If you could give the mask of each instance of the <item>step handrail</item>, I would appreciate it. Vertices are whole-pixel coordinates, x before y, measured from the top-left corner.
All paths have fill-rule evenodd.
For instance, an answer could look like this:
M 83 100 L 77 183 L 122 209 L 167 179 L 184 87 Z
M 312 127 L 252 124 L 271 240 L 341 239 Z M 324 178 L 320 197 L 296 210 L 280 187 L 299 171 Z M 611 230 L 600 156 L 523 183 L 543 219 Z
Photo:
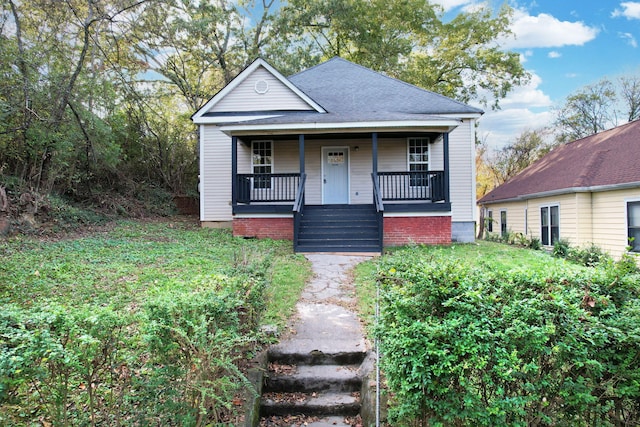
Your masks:
M 304 206 L 305 185 L 306 181 L 306 173 L 300 173 L 300 179 L 299 184 L 293 206 L 294 226 L 293 235 L 294 251 L 297 251 L 299 242 L 299 233 L 301 218 L 303 214 Z
M 293 213 L 301 213 L 303 209 L 304 205 L 305 181 L 306 183 L 306 173 L 301 173 L 300 178 L 299 185 L 296 193 L 296 197 L 294 201 L 293 208 Z
M 379 212 L 383 212 L 384 210 L 384 206 L 382 197 L 379 186 L 377 173 L 373 172 L 371 175 L 373 183 L 373 189 L 374 203 L 376 207 L 376 211 Z

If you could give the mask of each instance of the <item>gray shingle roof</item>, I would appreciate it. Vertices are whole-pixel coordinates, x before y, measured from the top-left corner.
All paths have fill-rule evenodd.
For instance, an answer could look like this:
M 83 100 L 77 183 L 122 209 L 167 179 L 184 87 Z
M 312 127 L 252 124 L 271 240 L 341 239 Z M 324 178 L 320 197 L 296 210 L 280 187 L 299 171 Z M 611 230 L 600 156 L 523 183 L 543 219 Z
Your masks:
M 452 119 L 443 115 L 453 115 L 482 114 L 483 111 L 452 99 L 384 75 L 336 56 L 330 60 L 289 77 L 288 80 L 301 91 L 325 109 L 326 113 L 311 111 L 284 111 L 260 112 L 260 115 L 273 114 L 272 117 L 246 121 L 247 113 L 241 123 L 245 125 L 271 125 L 301 123 L 337 123 L 364 122 L 443 121 Z M 203 116 L 213 116 L 224 117 L 228 113 L 207 113 Z M 231 114 L 226 124 L 236 124 Z
M 289 77 L 290 81 L 329 112 L 345 114 L 366 112 L 420 114 L 436 115 L 443 114 L 481 114 L 482 110 L 467 105 L 449 98 L 376 72 L 338 57 L 330 60 Z
M 480 199 L 478 203 L 483 204 L 525 197 L 531 195 L 565 190 L 570 191 L 595 187 L 602 187 L 636 183 L 640 183 L 640 119 L 558 147 L 505 183 L 499 186 Z

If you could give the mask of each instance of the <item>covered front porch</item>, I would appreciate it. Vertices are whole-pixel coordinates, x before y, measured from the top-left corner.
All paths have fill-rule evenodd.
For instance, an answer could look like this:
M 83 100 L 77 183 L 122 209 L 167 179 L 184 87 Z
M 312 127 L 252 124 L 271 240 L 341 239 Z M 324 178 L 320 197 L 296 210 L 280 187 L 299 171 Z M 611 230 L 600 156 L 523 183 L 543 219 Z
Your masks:
M 451 238 L 451 209 L 449 179 L 449 132 L 445 130 L 417 131 L 284 134 L 232 134 L 232 205 L 234 234 L 240 236 L 285 238 L 293 240 L 295 250 L 299 252 L 380 252 L 385 245 L 409 243 L 448 243 Z

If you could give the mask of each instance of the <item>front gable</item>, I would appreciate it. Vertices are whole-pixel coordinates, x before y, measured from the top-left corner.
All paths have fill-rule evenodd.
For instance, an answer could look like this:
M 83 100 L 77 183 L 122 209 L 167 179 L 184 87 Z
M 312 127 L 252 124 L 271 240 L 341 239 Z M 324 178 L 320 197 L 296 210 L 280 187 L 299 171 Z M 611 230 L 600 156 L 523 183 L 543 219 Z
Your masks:
M 202 107 L 192 118 L 194 122 L 198 123 L 206 116 L 218 113 L 294 111 L 324 112 L 323 108 L 299 89 L 263 60 L 256 60 Z

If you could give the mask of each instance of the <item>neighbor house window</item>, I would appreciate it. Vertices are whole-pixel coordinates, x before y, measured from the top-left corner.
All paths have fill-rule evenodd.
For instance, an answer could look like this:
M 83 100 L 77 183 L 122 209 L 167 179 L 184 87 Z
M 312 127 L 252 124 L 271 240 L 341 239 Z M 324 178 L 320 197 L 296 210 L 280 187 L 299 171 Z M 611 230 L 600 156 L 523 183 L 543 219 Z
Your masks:
M 493 232 L 493 211 L 489 210 L 487 214 L 488 221 L 487 222 L 487 231 L 489 232 Z
M 628 235 L 628 244 L 631 248 L 631 252 L 640 252 L 640 201 L 636 201 L 632 202 L 627 202 L 627 213 Z
M 501 233 L 503 236 L 507 234 L 507 211 L 505 210 L 501 211 L 500 212 L 500 219 Z
M 266 140 L 268 141 L 252 141 L 252 171 L 254 175 L 253 187 L 257 189 L 271 188 L 271 177 L 263 174 L 271 174 L 273 166 L 272 159 L 272 141 Z
M 559 239 L 559 206 L 545 206 L 540 208 L 541 224 L 541 240 L 543 245 L 550 246 L 554 245 Z
M 408 139 L 408 163 L 410 172 L 429 172 L 429 138 L 423 138 L 413 137 Z M 428 174 L 411 174 L 410 179 L 410 186 L 415 187 L 424 187 L 428 186 Z

